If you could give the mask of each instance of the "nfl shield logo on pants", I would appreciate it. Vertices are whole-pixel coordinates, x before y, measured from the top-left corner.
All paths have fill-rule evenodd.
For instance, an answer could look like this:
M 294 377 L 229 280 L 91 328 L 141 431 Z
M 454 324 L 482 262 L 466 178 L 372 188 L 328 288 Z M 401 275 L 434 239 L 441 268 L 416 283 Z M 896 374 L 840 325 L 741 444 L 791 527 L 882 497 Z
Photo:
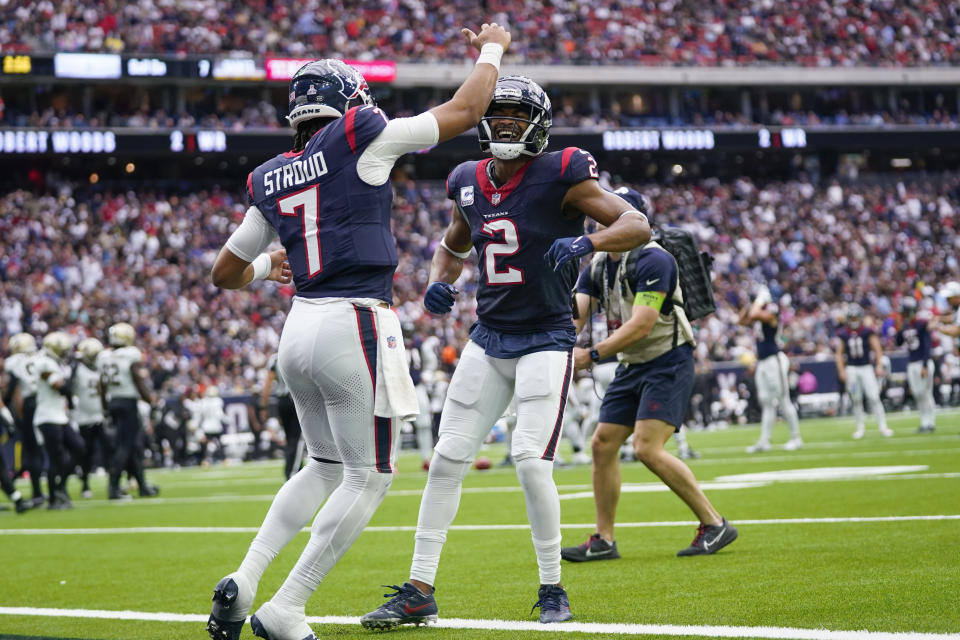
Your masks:
M 396 347 L 397 342 L 395 337 L 393 336 L 388 336 L 387 339 L 387 344 L 388 348 L 392 349 Z

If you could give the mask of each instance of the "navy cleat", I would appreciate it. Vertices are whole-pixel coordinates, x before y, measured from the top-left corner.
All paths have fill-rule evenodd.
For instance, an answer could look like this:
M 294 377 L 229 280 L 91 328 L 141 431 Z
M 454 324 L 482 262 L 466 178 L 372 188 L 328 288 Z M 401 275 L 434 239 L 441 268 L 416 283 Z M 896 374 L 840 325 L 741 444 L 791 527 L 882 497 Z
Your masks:
M 382 585 L 386 588 L 393 589 L 393 593 L 384 594 L 384 598 L 391 598 L 388 602 L 361 618 L 361 626 L 368 629 L 391 629 L 406 624 L 412 624 L 417 625 L 435 623 L 438 618 L 438 608 L 433 593 L 425 595 L 416 586 L 406 581 L 402 586 L 390 585 Z
M 572 562 L 583 562 L 597 560 L 619 559 L 621 557 L 617 549 L 615 541 L 610 543 L 603 539 L 599 533 L 594 533 L 587 541 L 579 545 L 570 547 L 565 547 L 561 549 L 561 557 L 565 560 Z
M 568 598 L 564 589 L 558 585 L 540 585 L 538 593 L 538 600 L 531 610 L 531 615 L 536 608 L 540 607 L 539 622 L 544 624 L 561 622 L 569 620 L 573 618 L 570 608 Z
M 737 529 L 731 525 L 723 517 L 721 525 L 710 525 L 700 524 L 695 537 L 690 546 L 677 552 L 677 556 L 705 555 L 715 553 L 720 549 L 734 541 L 738 536 Z
M 238 640 L 246 618 L 246 612 L 251 603 L 238 603 L 240 591 L 233 575 L 224 578 L 216 585 L 212 599 L 213 604 L 206 628 L 212 640 Z M 252 596 L 243 599 L 253 600 Z

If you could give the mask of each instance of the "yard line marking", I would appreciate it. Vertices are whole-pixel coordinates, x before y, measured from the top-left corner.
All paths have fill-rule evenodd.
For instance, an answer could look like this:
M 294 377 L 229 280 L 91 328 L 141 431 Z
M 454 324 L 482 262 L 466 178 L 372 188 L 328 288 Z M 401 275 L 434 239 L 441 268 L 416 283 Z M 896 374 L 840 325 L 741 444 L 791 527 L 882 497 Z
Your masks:
M 163 533 L 256 533 L 260 527 L 200 527 L 178 526 L 153 526 L 149 527 L 84 528 L 16 528 L 0 529 L 0 536 L 33 535 L 85 535 Z M 923 521 L 947 521 L 960 520 L 960 514 L 950 515 L 879 516 L 853 517 L 790 518 L 770 519 L 735 519 L 736 526 L 751 525 L 835 524 Z M 452 525 L 449 530 L 464 531 L 529 530 L 529 524 L 486 524 L 484 525 Z M 688 527 L 698 525 L 696 521 L 651 521 L 649 522 L 617 523 L 617 527 L 628 528 Z M 416 532 L 416 525 L 368 526 L 364 531 L 369 532 Z M 579 524 L 561 524 L 561 529 L 586 529 L 596 526 L 592 523 Z M 309 532 L 311 528 L 305 527 L 300 532 Z
M 529 631 L 555 633 L 572 633 L 638 635 L 698 636 L 733 638 L 768 638 L 778 640 L 939 640 L 959 640 L 960 634 L 953 633 L 856 631 L 781 627 L 719 626 L 701 626 L 687 625 L 571 622 L 555 625 L 546 625 L 530 621 L 442 618 L 432 626 L 440 628 L 503 631 Z M 0 615 L 30 616 L 68 618 L 88 618 L 118 620 L 204 623 L 208 616 L 204 614 L 181 614 L 175 613 L 19 607 L 0 607 Z M 359 618 L 354 616 L 311 616 L 306 619 L 309 624 L 359 625 Z
M 105 506 L 113 508 L 137 507 L 179 504 L 272 501 L 277 494 L 218 494 L 207 496 L 152 498 L 148 500 L 105 501 L 78 501 L 74 503 L 74 508 L 99 508 Z M 880 480 L 884 481 L 930 479 L 950 479 L 960 477 L 960 472 L 945 472 L 941 473 L 883 474 L 872 476 L 853 474 L 845 476 L 815 478 L 783 477 L 775 479 L 776 484 L 822 482 L 856 482 Z M 746 488 L 769 485 L 769 481 L 744 483 L 734 486 L 733 482 L 727 481 L 733 476 L 718 476 L 713 482 L 707 481 L 702 482 L 700 487 L 712 490 Z M 518 485 L 488 487 L 463 487 L 462 494 L 521 493 L 523 488 Z M 646 483 L 624 483 L 621 491 L 637 493 L 669 491 L 663 483 L 658 481 Z M 397 489 L 389 491 L 386 497 L 420 497 L 424 489 Z M 592 486 L 588 484 L 557 484 L 558 491 L 592 491 Z M 573 499 L 566 497 L 574 494 L 561 494 L 561 499 Z M 927 468 L 924 464 L 916 467 Z
M 769 486 L 772 482 L 759 479 L 756 481 L 739 481 L 703 482 L 699 483 L 700 489 L 713 491 L 718 490 L 734 490 Z M 642 493 L 665 492 L 672 491 L 669 487 L 661 482 L 635 484 L 625 483 L 621 485 L 621 493 Z M 594 495 L 592 490 L 560 494 L 560 500 L 593 499 Z

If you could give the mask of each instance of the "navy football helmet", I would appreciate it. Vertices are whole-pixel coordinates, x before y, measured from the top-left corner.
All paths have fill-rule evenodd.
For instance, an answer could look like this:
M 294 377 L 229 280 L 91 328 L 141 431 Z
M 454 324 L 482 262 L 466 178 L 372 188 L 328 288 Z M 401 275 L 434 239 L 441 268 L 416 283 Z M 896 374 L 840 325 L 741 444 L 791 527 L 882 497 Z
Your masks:
M 375 103 L 366 81 L 358 70 L 338 59 L 322 59 L 307 63 L 296 72 L 290 82 L 288 123 L 296 130 L 298 124 L 309 119 L 321 117 L 336 118 L 343 116 L 350 108 L 358 104 L 371 105 Z
M 652 210 L 652 206 L 649 198 L 632 188 L 626 186 L 622 186 L 612 191 L 619 196 L 638 211 L 646 216 L 649 223 Z
M 503 160 L 517 159 L 520 155 L 536 156 L 542 153 L 548 145 L 549 130 L 552 125 L 551 103 L 546 93 L 537 83 L 523 76 L 504 76 L 497 81 L 493 97 L 486 113 L 478 125 L 478 133 L 481 150 Z M 493 129 L 492 122 L 498 120 L 515 121 L 523 130 L 517 135 L 512 135 L 509 140 L 501 140 Z M 530 111 L 526 117 L 514 117 L 493 115 L 501 107 L 518 107 Z
M 863 323 L 864 312 L 863 308 L 858 303 L 849 303 L 846 307 L 845 312 L 847 322 L 852 328 L 857 328 Z

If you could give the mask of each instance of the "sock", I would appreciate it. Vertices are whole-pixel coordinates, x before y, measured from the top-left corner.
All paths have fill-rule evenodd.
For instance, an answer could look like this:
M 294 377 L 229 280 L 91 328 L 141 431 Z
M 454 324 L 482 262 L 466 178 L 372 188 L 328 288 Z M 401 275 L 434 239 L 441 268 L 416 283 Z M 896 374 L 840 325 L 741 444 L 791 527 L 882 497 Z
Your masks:
M 440 557 L 447 531 L 458 510 L 463 478 L 471 466 L 469 462 L 460 462 L 449 459 L 435 452 L 431 463 L 427 483 L 421 502 L 415 539 L 415 546 L 410 575 L 411 579 L 434 585 Z
M 250 584 L 257 585 L 266 568 L 279 552 L 311 519 L 326 499 L 341 481 L 343 465 L 336 463 L 322 463 L 311 458 L 305 466 L 288 480 L 278 492 L 259 530 L 237 572 Z
M 858 397 L 856 398 L 852 398 L 853 413 L 857 427 L 857 431 L 862 431 L 865 427 L 865 413 L 863 407 L 863 399 Z
M 761 434 L 760 441 L 769 444 L 771 437 L 773 425 L 776 419 L 776 406 L 770 403 L 762 405 L 761 424 Z
M 886 422 L 885 411 L 882 402 L 878 396 L 872 401 L 873 406 L 872 407 L 880 431 L 886 431 L 888 427 Z
M 563 435 L 569 439 L 575 452 L 583 451 L 585 444 L 585 440 L 580 422 L 574 421 L 564 427 Z
M 433 449 L 433 436 L 431 427 L 428 420 L 422 424 L 418 421 L 415 425 L 415 429 L 419 451 L 423 460 L 430 460 Z
M 344 468 L 342 483 L 335 489 L 314 520 L 310 540 L 292 571 L 271 601 L 277 604 L 302 610 L 309 598 L 332 568 L 350 547 L 365 527 L 385 496 L 392 481 L 392 474 L 379 473 L 372 468 Z
M 790 431 L 791 438 L 800 438 L 799 427 L 799 419 L 797 411 L 795 407 L 787 394 L 784 395 L 780 403 L 782 413 Z
M 523 488 L 533 543 L 537 558 L 541 584 L 556 584 L 560 582 L 561 571 L 560 564 L 561 560 L 560 551 L 561 538 L 560 523 L 560 503 L 557 489 L 552 476 L 553 462 L 537 458 L 525 458 L 516 462 L 517 475 Z

